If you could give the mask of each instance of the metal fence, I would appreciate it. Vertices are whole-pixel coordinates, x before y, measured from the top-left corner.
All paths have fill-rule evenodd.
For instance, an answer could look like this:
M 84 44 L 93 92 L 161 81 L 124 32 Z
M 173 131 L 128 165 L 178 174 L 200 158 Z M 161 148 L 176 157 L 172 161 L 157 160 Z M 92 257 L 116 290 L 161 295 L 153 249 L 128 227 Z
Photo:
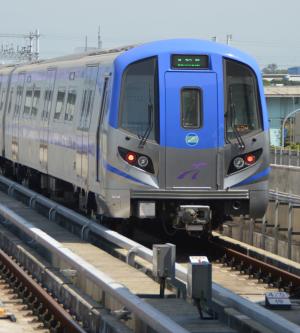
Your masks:
M 300 167 L 300 151 L 299 146 L 296 150 L 289 148 L 278 147 L 274 147 L 270 149 L 270 164 L 281 165 L 297 167 Z
M 265 217 L 260 221 L 262 225 L 261 229 L 263 237 L 262 238 L 262 247 L 265 247 L 266 234 L 270 235 L 269 229 L 273 228 L 271 233 L 274 238 L 274 247 L 273 252 L 278 255 L 278 244 L 280 232 L 286 232 L 287 242 L 287 258 L 292 260 L 292 246 L 294 242 L 294 236 L 300 235 L 300 230 L 295 231 L 295 209 L 300 208 L 300 196 L 288 193 L 279 192 L 274 190 L 269 190 L 269 198 L 270 202 L 273 202 L 272 213 L 271 211 L 272 220 L 268 222 L 267 218 Z M 282 147 L 274 147 L 270 149 L 270 163 L 276 166 L 283 166 L 295 169 L 300 168 L 300 150 L 298 145 L 297 149 L 286 148 Z M 286 223 L 279 222 L 279 211 L 282 206 L 287 206 L 287 215 L 285 219 Z

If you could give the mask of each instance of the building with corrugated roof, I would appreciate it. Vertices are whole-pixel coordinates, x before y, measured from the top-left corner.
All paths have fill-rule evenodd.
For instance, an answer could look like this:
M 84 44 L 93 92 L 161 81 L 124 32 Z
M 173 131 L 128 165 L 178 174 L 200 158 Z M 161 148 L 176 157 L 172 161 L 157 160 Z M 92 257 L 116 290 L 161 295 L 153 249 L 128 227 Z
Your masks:
M 280 146 L 281 142 L 281 128 L 284 118 L 291 112 L 297 109 L 300 109 L 300 86 L 283 86 L 265 86 L 264 90 L 266 98 L 269 116 L 270 126 L 270 140 L 272 145 Z M 288 130 L 287 131 L 287 142 L 300 142 L 300 112 L 287 123 Z

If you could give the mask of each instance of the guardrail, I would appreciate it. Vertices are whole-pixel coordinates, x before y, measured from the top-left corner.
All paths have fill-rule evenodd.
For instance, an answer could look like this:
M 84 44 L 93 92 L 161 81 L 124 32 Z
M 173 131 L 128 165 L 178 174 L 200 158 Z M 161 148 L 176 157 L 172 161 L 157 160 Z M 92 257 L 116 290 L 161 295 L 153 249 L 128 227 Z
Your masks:
M 93 281 L 100 289 L 125 306 L 130 311 L 136 315 L 139 319 L 145 323 L 155 331 L 165 333 L 188 333 L 188 331 L 144 301 L 140 298 L 130 292 L 126 287 L 121 284 L 116 282 L 67 248 L 41 230 L 37 228 L 32 224 L 15 213 L 10 209 L 0 204 L 0 215 L 7 221 L 13 224 L 23 231 L 24 233 L 51 252 L 67 262 L 72 268 L 78 271 L 83 271 L 87 278 Z
M 99 275 L 99 271 L 94 268 L 69 250 L 64 251 L 54 239 L 48 243 L 49 236 L 40 231 L 28 228 L 28 222 L 22 219 L 5 207 L 0 205 L 0 214 L 5 216 L 7 220 L 13 223 L 17 223 L 27 233 L 37 241 L 46 246 L 60 255 L 65 256 L 65 259 L 76 266 L 81 264 L 88 275 L 102 288 L 115 297 L 128 308 L 152 328 L 158 332 L 177 333 L 188 332 L 136 296 L 132 294 L 123 286 L 114 282 L 103 274 Z M 17 193 L 28 197 L 28 201 L 31 206 L 42 205 L 49 209 L 49 219 L 52 220 L 58 214 L 70 220 L 81 227 L 81 232 L 82 238 L 86 238 L 88 231 L 101 237 L 118 246 L 121 247 L 151 263 L 153 259 L 153 251 L 135 242 L 84 217 L 79 214 L 52 201 L 12 181 L 0 176 L 0 185 L 6 187 L 11 196 Z M 213 298 L 245 314 L 257 322 L 266 327 L 275 333 L 300 333 L 300 328 L 282 317 L 266 309 L 239 296 L 217 284 L 213 283 L 212 288 Z M 179 285 L 183 284 L 187 285 L 187 269 L 178 264 L 175 265 L 176 280 Z

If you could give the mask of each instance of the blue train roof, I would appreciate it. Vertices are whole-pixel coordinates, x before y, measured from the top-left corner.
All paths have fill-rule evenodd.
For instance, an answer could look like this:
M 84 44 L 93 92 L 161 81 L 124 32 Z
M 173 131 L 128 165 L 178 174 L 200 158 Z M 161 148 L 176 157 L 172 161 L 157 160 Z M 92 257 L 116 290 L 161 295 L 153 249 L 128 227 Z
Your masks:
M 222 44 L 214 42 L 204 40 L 192 39 L 171 39 L 167 40 L 163 40 L 151 42 L 139 45 L 123 53 L 116 58 L 117 62 L 125 63 L 129 63 L 137 60 L 159 54 L 168 53 L 178 53 L 180 54 L 185 53 L 194 54 L 192 53 L 216 54 L 242 62 L 247 63 L 256 70 L 259 71 L 258 65 L 254 58 L 243 52 L 235 48 Z

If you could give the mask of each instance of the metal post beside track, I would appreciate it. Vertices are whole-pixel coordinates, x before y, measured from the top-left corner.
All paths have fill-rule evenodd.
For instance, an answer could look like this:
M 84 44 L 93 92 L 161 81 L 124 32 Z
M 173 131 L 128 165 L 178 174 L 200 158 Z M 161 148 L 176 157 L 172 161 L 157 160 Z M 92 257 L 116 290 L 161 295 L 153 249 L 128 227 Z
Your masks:
M 266 233 L 267 227 L 267 222 L 266 215 L 264 215 L 262 221 L 262 233 L 261 248 L 265 250 Z
M 250 218 L 249 225 L 249 244 L 252 245 L 253 245 L 254 228 L 255 222 L 253 218 Z
M 292 257 L 292 245 L 293 227 L 293 205 L 290 201 L 288 207 L 288 248 L 287 255 L 288 259 L 291 259 Z
M 243 234 L 245 219 L 244 221 L 244 216 L 242 215 L 240 215 L 239 226 L 239 240 L 242 241 L 243 241 Z
M 275 208 L 274 217 L 275 222 L 274 223 L 273 235 L 274 237 L 274 253 L 277 254 L 278 254 L 278 242 L 279 224 L 279 204 L 278 195 L 278 191 L 276 190 Z

